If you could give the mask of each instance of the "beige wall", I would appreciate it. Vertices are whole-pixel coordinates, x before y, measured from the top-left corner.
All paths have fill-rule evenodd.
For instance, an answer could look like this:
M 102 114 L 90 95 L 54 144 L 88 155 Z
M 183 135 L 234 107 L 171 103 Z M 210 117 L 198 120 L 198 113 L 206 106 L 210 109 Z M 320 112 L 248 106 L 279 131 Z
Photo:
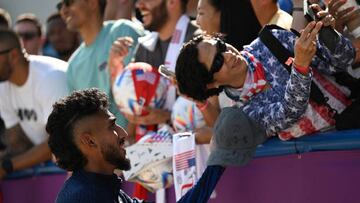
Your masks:
M 43 25 L 46 21 L 47 17 L 51 14 L 56 11 L 55 5 L 59 2 L 61 1 L 59 0 L 0 0 L 0 8 L 2 8 L 6 10 L 10 13 L 13 22 L 14 22 L 17 16 L 23 13 L 30 12 L 35 14 L 40 20 Z

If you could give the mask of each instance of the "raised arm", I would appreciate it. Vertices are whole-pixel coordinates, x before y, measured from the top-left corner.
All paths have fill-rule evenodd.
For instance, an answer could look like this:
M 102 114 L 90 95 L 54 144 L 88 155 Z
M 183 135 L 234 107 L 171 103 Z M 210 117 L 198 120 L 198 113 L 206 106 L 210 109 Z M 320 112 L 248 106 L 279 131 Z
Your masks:
M 260 95 L 261 98 L 254 102 L 251 102 L 244 107 L 244 111 L 251 117 L 265 127 L 268 135 L 273 135 L 282 130 L 285 129 L 297 121 L 304 113 L 307 107 L 310 94 L 310 89 L 312 77 L 309 66 L 316 51 L 316 36 L 322 25 L 321 21 L 315 25 L 315 22 L 310 22 L 302 33 L 300 37 L 296 40 L 294 49 L 295 55 L 290 77 L 287 82 L 283 98 L 276 98 L 275 102 L 271 101 L 273 97 L 273 91 L 266 91 Z M 281 66 L 280 68 L 285 68 Z
M 209 199 L 211 195 L 222 175 L 225 170 L 225 168 L 221 166 L 215 165 L 213 166 L 207 166 L 207 167 L 202 175 L 199 180 L 194 187 L 189 190 L 177 203 L 203 203 L 208 202 Z
M 315 56 L 312 63 L 312 66 L 315 67 L 322 72 L 329 75 L 339 71 L 345 71 L 347 67 L 353 63 L 355 59 L 355 54 L 354 43 L 352 44 L 349 39 L 346 38 L 341 35 L 337 40 L 335 50 L 336 51 L 332 52 L 321 42 L 321 40 L 317 42 L 317 47 L 319 56 Z M 329 11 L 321 9 L 319 5 L 313 3 L 310 7 L 315 11 L 317 16 L 324 24 L 324 26 L 330 26 L 339 30 L 339 27 L 344 27 L 344 22 L 340 19 L 335 19 L 331 14 L 335 13 L 332 11 L 340 6 L 336 3 L 335 9 L 332 2 L 329 6 Z M 307 21 L 302 10 L 303 8 L 301 5 L 302 0 L 294 0 L 294 14 L 293 28 L 299 31 L 302 30 Z M 339 3 L 342 1 L 335 0 L 331 2 L 337 1 Z M 344 15 L 342 12 L 342 16 Z

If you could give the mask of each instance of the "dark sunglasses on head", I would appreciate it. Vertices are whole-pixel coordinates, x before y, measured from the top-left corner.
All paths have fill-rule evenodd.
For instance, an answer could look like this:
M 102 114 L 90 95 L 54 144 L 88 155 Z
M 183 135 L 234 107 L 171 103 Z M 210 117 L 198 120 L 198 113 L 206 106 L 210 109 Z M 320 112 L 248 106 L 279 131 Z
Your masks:
M 33 32 L 26 32 L 22 33 L 17 33 L 21 39 L 22 38 L 24 40 L 31 40 L 40 35 L 37 34 L 39 33 Z
M 213 74 L 219 71 L 221 71 L 220 70 L 224 63 L 224 57 L 222 53 L 224 53 L 225 52 L 227 48 L 225 43 L 222 39 L 218 38 L 215 38 L 216 42 L 217 40 L 216 45 L 217 51 L 215 55 L 214 59 L 210 68 L 210 73 Z
M 11 51 L 13 48 L 11 48 L 4 50 L 0 51 L 0 55 L 5 54 Z

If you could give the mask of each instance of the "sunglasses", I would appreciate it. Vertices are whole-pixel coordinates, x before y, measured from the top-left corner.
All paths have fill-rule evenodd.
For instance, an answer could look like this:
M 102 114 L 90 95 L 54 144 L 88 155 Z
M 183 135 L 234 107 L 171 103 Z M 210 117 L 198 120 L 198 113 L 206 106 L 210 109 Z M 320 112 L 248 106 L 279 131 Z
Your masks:
M 5 50 L 0 51 L 0 55 L 1 55 L 5 54 L 9 52 L 14 48 L 10 48 Z
M 20 38 L 23 38 L 21 39 L 28 41 L 26 40 L 30 40 L 34 39 L 34 38 L 39 36 L 39 34 L 35 32 L 25 32 L 23 33 L 17 33 Z
M 217 53 L 216 53 L 211 66 L 210 69 L 210 73 L 213 74 L 220 71 L 220 70 L 224 63 L 224 57 L 222 53 L 224 53 L 225 52 L 227 48 L 225 42 L 221 39 L 219 38 L 215 38 L 216 42 Z

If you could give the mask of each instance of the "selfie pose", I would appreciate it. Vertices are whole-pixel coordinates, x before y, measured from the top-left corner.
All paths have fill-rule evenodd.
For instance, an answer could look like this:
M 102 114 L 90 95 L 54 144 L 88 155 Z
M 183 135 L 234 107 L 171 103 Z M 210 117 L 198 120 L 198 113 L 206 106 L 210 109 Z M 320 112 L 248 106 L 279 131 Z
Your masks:
M 258 38 L 249 45 L 244 47 L 244 51 L 240 52 L 230 45 L 215 37 L 203 36 L 195 38 L 184 46 L 179 55 L 176 67 L 176 77 L 180 92 L 196 100 L 202 101 L 224 90 L 231 99 L 242 103 L 244 112 L 263 126 L 268 136 L 273 136 L 278 134 L 281 139 L 285 140 L 306 134 L 310 134 L 335 124 L 333 108 L 340 113 L 348 104 L 347 95 L 342 92 L 336 84 L 328 83 L 324 84 L 327 76 L 337 72 L 346 71 L 341 67 L 347 67 L 353 62 L 355 55 L 355 50 L 350 41 L 340 35 L 337 39 L 333 53 L 320 41 L 316 38 L 321 28 L 333 24 L 333 17 L 324 11 L 319 11 L 322 21 L 309 23 L 302 32 L 300 37 L 289 31 L 278 29 L 270 29 L 270 33 L 276 38 L 285 49 L 294 54 L 293 58 L 289 57 L 286 61 L 280 61 L 264 42 Z M 315 99 L 320 96 L 312 97 L 309 103 L 312 80 L 320 86 L 321 93 L 330 99 L 325 103 L 318 103 Z M 325 89 L 326 85 L 331 85 L 330 89 Z M 289 71 L 283 66 L 290 66 Z

